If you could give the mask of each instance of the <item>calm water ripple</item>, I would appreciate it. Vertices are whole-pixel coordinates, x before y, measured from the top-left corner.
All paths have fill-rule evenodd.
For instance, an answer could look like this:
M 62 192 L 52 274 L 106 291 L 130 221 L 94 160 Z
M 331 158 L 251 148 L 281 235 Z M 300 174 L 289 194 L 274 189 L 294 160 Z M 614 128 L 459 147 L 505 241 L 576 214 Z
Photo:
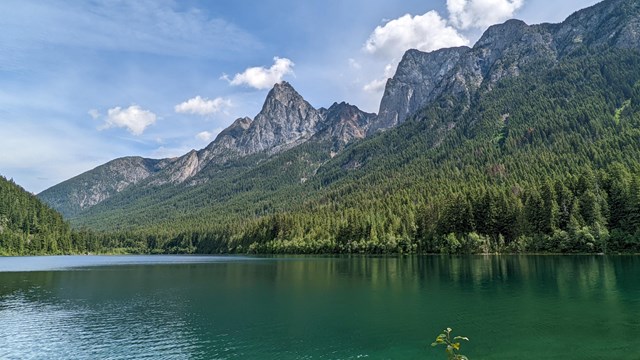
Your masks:
M 472 339 L 465 351 L 473 359 L 603 359 L 640 358 L 640 257 L 554 256 L 394 257 L 287 258 L 201 257 L 97 257 L 58 257 L 0 258 L 0 346 L 0 359 L 441 359 L 443 354 L 427 346 L 441 329 L 448 326 Z

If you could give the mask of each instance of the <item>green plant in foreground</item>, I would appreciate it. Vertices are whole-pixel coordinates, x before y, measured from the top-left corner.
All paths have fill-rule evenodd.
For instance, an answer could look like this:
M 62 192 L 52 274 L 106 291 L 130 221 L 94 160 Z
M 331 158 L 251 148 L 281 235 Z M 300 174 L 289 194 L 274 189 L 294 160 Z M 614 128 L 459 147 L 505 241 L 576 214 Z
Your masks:
M 466 356 L 459 353 L 461 345 L 460 342 L 455 342 L 458 340 L 462 340 L 469 341 L 468 337 L 459 336 L 455 336 L 452 341 L 451 336 L 452 328 L 446 328 L 442 333 L 438 335 L 436 340 L 430 345 L 434 347 L 440 345 L 446 346 L 446 353 L 449 360 L 469 360 Z

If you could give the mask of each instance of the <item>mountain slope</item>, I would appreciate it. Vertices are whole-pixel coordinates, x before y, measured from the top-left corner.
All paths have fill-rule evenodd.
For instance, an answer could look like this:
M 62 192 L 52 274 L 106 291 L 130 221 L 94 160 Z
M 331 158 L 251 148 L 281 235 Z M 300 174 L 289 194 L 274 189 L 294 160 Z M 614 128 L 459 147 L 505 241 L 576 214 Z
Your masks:
M 66 217 L 70 217 L 108 198 L 130 186 L 153 175 L 169 165 L 172 159 L 160 160 L 147 159 L 139 157 L 126 157 L 111 161 L 98 167 L 90 172 L 84 173 L 51 188 L 39 194 L 38 197 L 60 212 Z
M 377 117 L 342 104 L 314 111 L 299 103 L 304 124 L 287 127 L 276 120 L 269 127 L 269 134 L 251 129 L 256 120 L 237 122 L 224 138 L 236 144 L 249 132 L 253 138 L 270 139 L 281 133 L 291 134 L 284 147 L 268 140 L 279 152 L 271 153 L 266 149 L 222 163 L 210 162 L 184 184 L 166 184 L 150 189 L 143 181 L 82 212 L 73 222 L 105 230 L 121 229 L 153 249 L 206 252 L 249 251 L 279 252 L 496 251 L 579 251 L 640 250 L 640 75 L 640 44 L 635 36 L 640 30 L 640 5 L 632 0 L 610 0 L 574 14 L 561 24 L 527 25 L 515 19 L 489 28 L 475 46 L 427 53 L 408 51 L 393 78 L 389 81 Z M 339 139 L 348 139 L 343 147 Z
M 489 90 L 497 82 L 506 77 L 518 76 L 522 68 L 532 64 L 550 67 L 565 57 L 599 49 L 640 49 L 640 19 L 638 15 L 640 3 L 629 0 L 608 0 L 577 12 L 559 24 L 546 24 L 530 26 L 519 20 L 510 20 L 502 24 L 491 26 L 472 48 L 464 47 L 443 49 L 428 53 L 410 50 L 405 54 L 394 77 L 388 80 L 377 117 L 372 123 L 370 132 L 395 126 L 442 95 L 456 96 L 457 100 L 468 103 L 476 91 Z
M 14 183 L 0 176 L 0 255 L 52 254 L 67 253 L 75 250 L 72 246 L 69 226 L 63 219 L 61 215 L 48 207 L 37 198 Z
M 460 246 L 452 245 L 441 235 L 477 232 L 483 241 L 467 246 L 485 251 L 506 246 L 512 251 L 523 249 L 534 251 L 601 251 L 603 239 L 609 239 L 608 249 L 634 250 L 640 243 L 633 235 L 640 229 L 639 215 L 640 151 L 640 76 L 635 69 L 640 65 L 640 55 L 634 52 L 615 51 L 595 57 L 581 57 L 563 61 L 556 68 L 524 72 L 520 77 L 504 81 L 474 101 L 472 110 L 432 105 L 398 127 L 348 147 L 332 159 L 312 159 L 310 154 L 324 154 L 323 149 L 308 144 L 292 149 L 253 168 L 217 182 L 215 187 L 197 187 L 162 199 L 149 197 L 146 206 L 135 203 L 116 211 L 122 204 L 104 202 L 80 220 L 85 224 L 106 229 L 122 226 L 138 230 L 143 239 L 150 234 L 167 240 L 154 245 L 171 249 L 175 241 L 188 241 L 198 252 L 243 251 L 252 246 L 253 251 L 318 252 L 349 251 L 462 251 L 466 238 L 459 239 Z M 298 180 L 304 156 L 321 164 L 305 183 Z M 534 203 L 536 196 L 541 199 L 546 190 L 549 197 L 549 206 Z M 102 205 L 111 205 L 110 209 L 99 211 Z M 607 226 L 609 238 L 600 229 Z

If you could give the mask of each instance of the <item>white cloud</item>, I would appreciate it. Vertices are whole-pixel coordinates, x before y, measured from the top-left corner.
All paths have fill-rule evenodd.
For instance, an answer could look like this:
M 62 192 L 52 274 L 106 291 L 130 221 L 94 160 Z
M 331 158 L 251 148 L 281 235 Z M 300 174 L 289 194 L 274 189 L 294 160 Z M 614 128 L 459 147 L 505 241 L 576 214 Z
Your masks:
M 349 65 L 350 67 L 356 70 L 358 70 L 362 68 L 361 64 L 356 60 L 352 58 L 350 58 L 348 59 Z
M 454 28 L 448 25 L 446 20 L 441 17 L 436 11 L 430 11 L 422 15 L 412 16 L 408 14 L 396 19 L 391 20 L 382 26 L 378 26 L 370 36 L 364 47 L 366 52 L 388 59 L 396 59 L 400 57 L 408 50 L 413 48 L 423 51 L 431 51 L 447 47 L 466 45 L 470 42 Z
M 221 128 L 217 128 L 211 131 L 203 131 L 197 134 L 196 137 L 199 140 L 203 141 L 208 142 L 215 138 L 223 129 Z
M 449 19 L 452 24 L 459 29 L 480 28 L 485 28 L 513 17 L 514 13 L 523 6 L 525 0 L 447 0 L 447 7 L 449 14 Z
M 281 82 L 284 76 L 293 73 L 293 66 L 295 65 L 291 60 L 284 58 L 274 57 L 274 63 L 270 68 L 260 67 L 255 67 L 247 68 L 244 72 L 236 74 L 231 80 L 227 75 L 223 75 L 221 78 L 228 81 L 232 85 L 236 86 L 241 85 L 246 85 L 258 89 L 266 89 L 270 88 L 275 84 Z
M 100 116 L 100 114 L 98 110 L 96 109 L 92 109 L 88 111 L 88 114 L 95 120 L 97 120 Z
M 100 127 L 100 130 L 115 127 L 126 128 L 132 135 L 141 135 L 147 127 L 155 123 L 158 117 L 151 111 L 142 109 L 137 105 L 132 105 L 125 109 L 118 107 L 113 108 L 108 110 L 104 125 Z
M 220 97 L 213 99 L 208 99 L 197 96 L 195 97 L 175 106 L 174 108 L 176 113 L 185 113 L 201 115 L 210 115 L 218 112 L 223 110 L 223 108 L 231 106 L 231 101 Z
M 197 139 L 204 141 L 209 141 L 212 139 L 213 135 L 211 132 L 207 131 L 205 131 L 198 133 L 196 136 Z
M 385 87 L 386 86 L 387 78 L 382 78 L 378 79 L 375 79 L 372 81 L 364 85 L 363 90 L 364 90 L 368 92 L 378 92 L 382 91 Z

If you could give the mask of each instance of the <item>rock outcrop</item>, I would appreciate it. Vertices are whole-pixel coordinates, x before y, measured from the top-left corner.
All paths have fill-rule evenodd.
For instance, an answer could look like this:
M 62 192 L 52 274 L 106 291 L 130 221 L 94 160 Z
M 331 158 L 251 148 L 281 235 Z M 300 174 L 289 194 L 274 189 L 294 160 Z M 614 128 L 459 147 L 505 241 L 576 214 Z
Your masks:
M 41 199 L 60 212 L 65 216 L 70 216 L 77 212 L 93 206 L 133 185 L 137 184 L 170 166 L 174 159 L 155 160 L 138 157 L 125 157 L 113 160 L 92 170 L 77 176 L 46 190 L 38 195 Z
M 355 106 L 344 102 L 338 103 L 337 102 L 327 109 L 319 109 L 323 118 L 322 123 L 325 127 L 319 131 L 314 137 L 320 140 L 331 141 L 333 151 L 339 151 L 347 144 L 355 140 L 365 138 L 371 122 L 376 116 L 376 114 L 364 112 Z

